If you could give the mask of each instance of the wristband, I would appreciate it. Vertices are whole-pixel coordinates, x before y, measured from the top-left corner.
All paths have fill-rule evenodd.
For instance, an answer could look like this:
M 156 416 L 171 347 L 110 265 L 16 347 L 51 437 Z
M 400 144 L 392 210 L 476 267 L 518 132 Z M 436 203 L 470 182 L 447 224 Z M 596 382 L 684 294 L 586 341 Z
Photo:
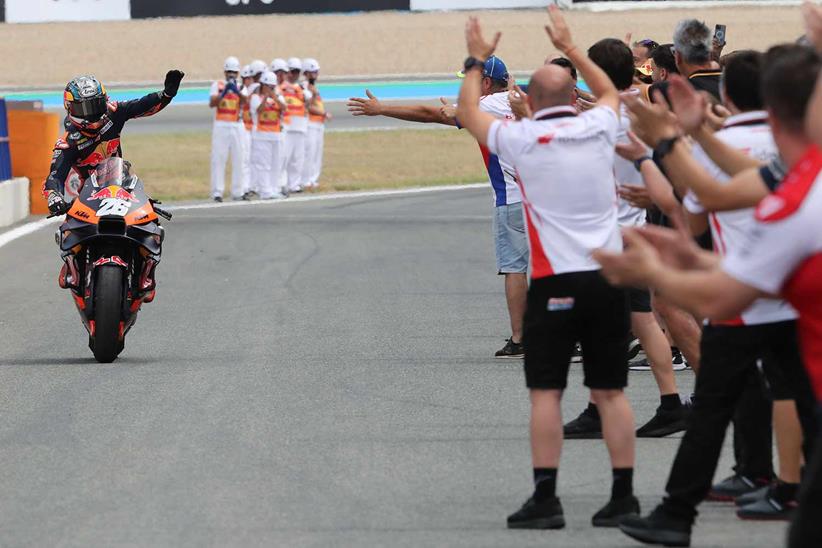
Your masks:
M 648 160 L 652 160 L 651 156 L 646 155 L 638 159 L 633 162 L 634 166 L 637 171 L 641 171 L 641 164 Z
M 475 57 L 468 57 L 464 63 L 463 74 L 467 74 L 469 70 L 473 69 L 475 67 L 480 67 L 484 68 L 484 62 Z

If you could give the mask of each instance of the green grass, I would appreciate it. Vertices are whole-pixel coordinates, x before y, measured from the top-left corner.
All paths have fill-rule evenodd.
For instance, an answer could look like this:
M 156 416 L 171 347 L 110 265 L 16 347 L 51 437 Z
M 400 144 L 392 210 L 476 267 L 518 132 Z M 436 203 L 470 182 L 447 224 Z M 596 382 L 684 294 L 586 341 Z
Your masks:
M 327 133 L 325 137 L 325 157 L 319 192 L 350 191 L 471 183 L 486 180 L 486 174 L 476 142 L 465 131 L 451 130 L 398 130 L 384 131 Z M 202 199 L 209 197 L 211 134 L 206 132 L 186 133 L 124 136 L 123 143 L 125 158 L 132 162 L 135 172 L 145 181 L 148 191 L 155 197 L 164 201 Z

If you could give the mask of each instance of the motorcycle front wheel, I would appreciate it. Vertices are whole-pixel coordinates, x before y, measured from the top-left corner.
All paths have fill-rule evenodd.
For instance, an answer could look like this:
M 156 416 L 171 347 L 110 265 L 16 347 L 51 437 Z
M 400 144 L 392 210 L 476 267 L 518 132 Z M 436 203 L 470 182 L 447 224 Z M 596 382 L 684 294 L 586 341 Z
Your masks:
M 96 269 L 96 282 L 94 288 L 94 303 L 95 331 L 92 350 L 97 361 L 101 363 L 110 363 L 114 361 L 122 349 L 122 343 L 120 339 L 120 328 L 123 293 L 123 281 L 124 271 L 121 267 L 112 265 L 102 265 Z

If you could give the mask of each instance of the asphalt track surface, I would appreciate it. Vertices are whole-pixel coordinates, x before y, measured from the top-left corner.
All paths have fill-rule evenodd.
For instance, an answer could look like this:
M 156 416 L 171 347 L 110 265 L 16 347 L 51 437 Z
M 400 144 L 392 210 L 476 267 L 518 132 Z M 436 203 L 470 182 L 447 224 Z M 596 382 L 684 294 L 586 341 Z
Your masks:
M 611 475 L 602 441 L 566 441 L 558 485 L 569 527 L 554 532 L 506 531 L 505 516 L 520 506 L 531 490 L 528 432 L 528 402 L 519 362 L 489 358 L 508 335 L 501 279 L 494 275 L 491 230 L 491 198 L 487 188 L 178 211 L 168 226 L 157 301 L 145 307 L 115 364 L 97 365 L 86 346 L 86 336 L 67 293 L 56 286 L 59 259 L 52 238 L 54 224 L 0 247 L 0 440 L 0 546 L 553 546 L 558 547 L 639 546 L 617 531 L 590 528 L 589 519 L 608 497 Z M 728 505 L 707 503 L 702 505 L 693 546 L 782 546 L 785 524 L 739 522 Z M 636 490 L 646 512 L 659 500 L 678 439 L 639 440 Z M 632 373 L 629 391 L 639 422 L 649 419 L 658 401 L 651 373 Z M 566 418 L 577 415 L 586 401 L 579 368 L 574 366 L 564 404 Z M 692 390 L 692 372 L 676 374 L 683 393 Z M 730 450 L 727 446 L 717 476 L 728 474 Z

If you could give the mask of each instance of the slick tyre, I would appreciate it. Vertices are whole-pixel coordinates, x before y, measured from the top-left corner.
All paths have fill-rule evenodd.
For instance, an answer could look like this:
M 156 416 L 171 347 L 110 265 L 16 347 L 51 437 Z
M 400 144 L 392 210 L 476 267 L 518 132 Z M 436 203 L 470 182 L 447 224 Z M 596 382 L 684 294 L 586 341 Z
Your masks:
M 94 312 L 95 320 L 95 332 L 92 349 L 96 360 L 101 363 L 110 363 L 114 361 L 123 347 L 120 337 L 120 327 L 123 293 L 123 269 L 117 266 L 109 265 L 103 265 L 97 268 L 96 275 Z

